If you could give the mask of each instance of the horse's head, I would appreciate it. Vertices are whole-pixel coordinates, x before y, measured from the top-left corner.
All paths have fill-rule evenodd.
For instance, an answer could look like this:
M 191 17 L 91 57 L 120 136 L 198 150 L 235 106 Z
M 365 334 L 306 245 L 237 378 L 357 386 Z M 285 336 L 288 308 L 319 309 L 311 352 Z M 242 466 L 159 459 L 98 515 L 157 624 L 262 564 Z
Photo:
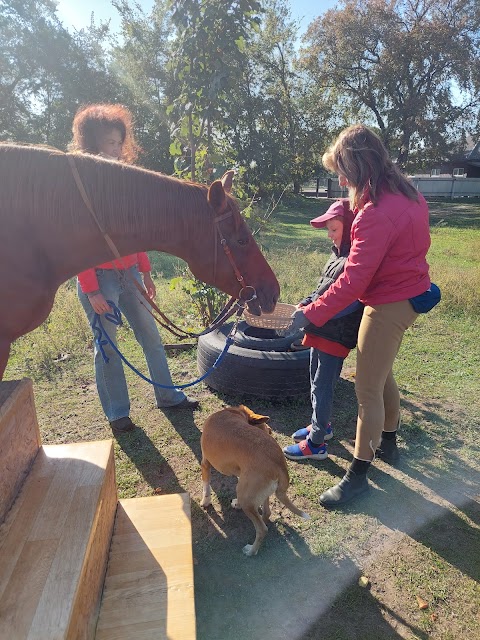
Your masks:
M 242 297 L 247 300 L 252 298 L 248 303 L 249 310 L 255 315 L 272 312 L 279 297 L 279 284 L 273 272 L 262 254 L 241 214 L 236 200 L 230 195 L 234 172 L 229 170 L 221 180 L 213 181 L 208 190 L 208 201 L 214 212 L 214 231 L 212 235 L 213 249 L 208 257 L 208 264 L 204 264 L 201 274 L 194 272 L 196 276 L 237 298 L 243 288 Z

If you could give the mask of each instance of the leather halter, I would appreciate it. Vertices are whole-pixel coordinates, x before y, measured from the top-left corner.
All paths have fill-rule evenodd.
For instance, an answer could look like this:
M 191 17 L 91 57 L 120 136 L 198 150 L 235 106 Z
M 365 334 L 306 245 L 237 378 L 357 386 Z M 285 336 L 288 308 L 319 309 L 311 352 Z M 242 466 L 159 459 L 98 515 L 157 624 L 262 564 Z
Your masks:
M 130 275 L 131 280 L 148 305 L 139 299 L 140 302 L 161 326 L 180 339 L 185 339 L 189 337 L 198 337 L 214 331 L 236 313 L 240 317 L 248 302 L 256 299 L 257 295 L 254 287 L 247 285 L 235 262 L 227 242 L 220 229 L 219 222 L 232 215 L 234 211 L 230 209 L 223 214 L 214 218 L 214 223 L 219 236 L 221 245 L 234 271 L 236 277 L 241 286 L 236 298 L 232 296 L 218 315 L 206 329 L 199 333 L 184 330 L 171 321 L 159 308 L 155 302 L 149 298 L 147 293 L 137 280 Z M 123 265 L 125 273 L 129 273 L 115 244 L 100 222 L 94 210 L 80 177 L 73 155 L 66 154 L 76 185 L 85 204 L 99 230 L 116 259 Z M 215 243 L 214 280 L 215 278 L 217 243 Z M 162 323 L 149 308 L 150 307 L 163 319 Z M 248 298 L 248 290 L 252 292 Z M 119 273 L 118 269 L 114 270 Z
M 223 250 L 231 265 L 235 274 L 237 280 L 241 286 L 237 299 L 242 300 L 246 303 L 251 301 L 257 298 L 256 291 L 254 287 L 246 284 L 245 280 L 238 268 L 234 260 L 233 256 L 226 240 L 221 230 L 219 223 L 223 220 L 234 215 L 233 211 L 230 207 L 226 212 L 214 218 L 214 222 Z M 214 278 L 214 282 L 216 275 L 217 253 L 217 244 L 215 240 Z M 252 293 L 248 299 L 243 297 L 246 293 L 247 289 L 250 289 Z

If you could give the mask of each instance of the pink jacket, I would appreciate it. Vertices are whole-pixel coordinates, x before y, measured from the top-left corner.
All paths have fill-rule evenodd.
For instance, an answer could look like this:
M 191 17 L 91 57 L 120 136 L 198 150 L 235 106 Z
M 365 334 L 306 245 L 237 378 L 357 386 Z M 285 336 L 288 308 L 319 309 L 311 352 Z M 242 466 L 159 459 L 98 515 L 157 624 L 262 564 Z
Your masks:
M 376 206 L 369 202 L 355 217 L 351 230 L 352 246 L 342 274 L 321 297 L 304 308 L 305 315 L 313 324 L 320 326 L 357 299 L 366 305 L 376 305 L 406 300 L 424 292 L 430 287 L 430 281 L 426 256 L 430 243 L 428 205 L 420 193 L 418 203 L 410 200 L 403 195 L 388 192 L 381 195 Z
M 138 265 L 138 270 L 143 273 L 151 272 L 151 267 L 148 255 L 144 252 L 137 253 L 122 257 L 122 261 L 115 260 L 111 262 L 104 263 L 96 267 L 84 271 L 78 274 L 78 278 L 81 289 L 83 293 L 91 293 L 100 290 L 96 273 L 96 269 L 116 269 L 120 270 L 127 269 L 135 265 Z

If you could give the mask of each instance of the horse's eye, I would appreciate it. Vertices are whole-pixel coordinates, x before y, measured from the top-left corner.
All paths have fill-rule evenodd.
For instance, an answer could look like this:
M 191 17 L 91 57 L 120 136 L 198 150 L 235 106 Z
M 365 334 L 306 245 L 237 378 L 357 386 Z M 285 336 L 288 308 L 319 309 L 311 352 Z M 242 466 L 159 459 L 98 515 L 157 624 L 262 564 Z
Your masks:
M 246 246 L 248 243 L 248 238 L 239 238 L 237 241 L 239 245 L 244 246 Z

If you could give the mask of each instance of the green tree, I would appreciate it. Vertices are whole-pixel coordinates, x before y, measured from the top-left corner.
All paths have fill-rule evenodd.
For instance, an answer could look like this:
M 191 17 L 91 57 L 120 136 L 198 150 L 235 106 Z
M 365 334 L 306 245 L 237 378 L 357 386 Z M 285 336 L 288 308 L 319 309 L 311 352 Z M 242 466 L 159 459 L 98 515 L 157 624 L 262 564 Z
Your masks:
M 55 14 L 55 3 L 49 0 L 38 2 L 31 0 L 0 0 L 0 135 L 2 139 L 12 139 L 30 141 L 34 141 L 34 113 L 42 112 L 44 105 L 49 105 L 57 88 L 56 78 L 69 44 L 68 34 L 63 30 Z M 46 118 L 44 141 L 48 141 L 52 123 Z
M 200 164 L 206 178 L 210 172 L 217 139 L 220 135 L 224 120 L 228 115 L 229 94 L 236 82 L 236 75 L 245 63 L 245 45 L 252 30 L 258 28 L 260 3 L 255 0 L 172 0 L 171 5 L 173 13 L 172 17 L 176 30 L 172 43 L 172 58 L 170 68 L 172 76 L 168 97 L 169 104 L 168 112 L 174 124 L 172 136 L 171 154 L 177 157 L 177 169 L 182 170 L 182 159 L 189 162 L 189 175 L 194 181 Z
M 415 0 L 345 0 L 340 9 L 331 10 L 311 24 L 306 35 L 302 63 L 315 80 L 336 103 L 346 121 L 366 116 L 378 129 L 400 165 L 407 167 L 435 154 L 442 156 L 461 135 L 471 116 L 479 111 L 478 83 L 480 11 L 477 0 Z
M 69 140 L 73 115 L 81 102 L 118 100 L 122 92 L 114 77 L 109 71 L 109 60 L 103 45 L 108 35 L 108 26 L 91 24 L 90 28 L 71 35 L 61 24 L 56 14 L 56 3 L 49 0 L 0 0 L 0 139 L 28 142 L 45 143 L 64 148 Z
M 311 89 L 304 75 L 299 69 L 296 50 L 299 28 L 298 23 L 292 19 L 288 3 L 284 0 L 265 0 L 264 5 L 265 13 L 261 30 L 256 37 L 251 50 L 251 60 L 252 68 L 257 76 L 256 80 L 258 96 L 263 103 L 254 114 L 268 141 L 269 156 L 271 160 L 267 175 L 263 172 L 263 180 L 269 175 L 277 176 L 278 186 L 293 184 L 294 193 L 299 193 L 301 181 L 311 174 L 318 164 L 318 148 L 323 136 L 323 127 L 325 112 L 318 101 L 316 105 L 315 118 L 310 117 L 312 110 L 309 104 L 311 97 Z M 263 167 L 258 167 L 259 174 Z
M 121 17 L 121 44 L 117 44 L 112 53 L 113 60 L 112 68 L 128 95 L 128 105 L 134 114 L 137 137 L 143 151 L 141 161 L 146 166 L 169 174 L 173 172 L 173 159 L 170 153 L 170 126 L 166 113 L 166 93 L 171 76 L 167 69 L 171 53 L 170 37 L 172 33 L 171 13 L 166 0 L 158 0 L 150 14 L 146 15 L 138 5 L 131 6 L 127 0 L 117 0 L 113 2 Z

